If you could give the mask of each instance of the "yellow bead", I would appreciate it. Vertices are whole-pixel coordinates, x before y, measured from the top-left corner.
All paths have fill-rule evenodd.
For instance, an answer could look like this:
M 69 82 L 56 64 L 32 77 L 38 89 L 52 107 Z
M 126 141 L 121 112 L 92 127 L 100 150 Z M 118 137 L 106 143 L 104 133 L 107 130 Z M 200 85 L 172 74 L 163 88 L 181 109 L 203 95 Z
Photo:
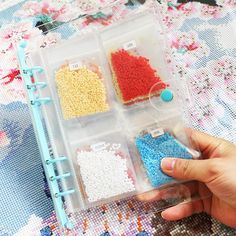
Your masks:
M 100 112 L 104 112 L 109 110 L 109 106 L 107 102 L 106 90 L 101 75 L 100 68 L 96 65 L 92 66 L 100 73 L 96 73 L 85 66 L 75 71 L 71 71 L 68 66 L 63 66 L 56 72 L 55 77 L 59 99 L 63 114 L 64 119 L 68 120 L 69 119 L 92 114 Z

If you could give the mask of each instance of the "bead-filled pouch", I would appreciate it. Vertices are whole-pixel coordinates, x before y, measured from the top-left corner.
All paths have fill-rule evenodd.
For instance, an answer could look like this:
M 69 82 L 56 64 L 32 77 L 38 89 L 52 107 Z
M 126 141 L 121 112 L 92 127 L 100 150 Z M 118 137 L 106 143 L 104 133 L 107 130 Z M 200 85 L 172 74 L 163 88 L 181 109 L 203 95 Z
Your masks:
M 107 99 L 107 94 L 106 87 L 104 83 L 104 76 L 102 72 L 101 68 L 97 61 L 94 59 L 94 55 L 91 55 L 89 59 L 80 60 L 82 59 L 74 59 L 74 63 L 70 63 L 62 65 L 55 73 L 55 80 L 59 99 L 64 120 L 67 120 L 84 116 L 93 115 L 93 114 L 105 112 L 109 110 L 109 105 Z
M 187 148 L 184 146 L 171 135 L 167 131 L 158 137 L 154 137 L 149 133 L 136 137 L 135 144 L 141 157 L 143 164 L 152 187 L 158 187 L 173 181 L 173 178 L 168 176 L 162 172 L 161 167 L 161 161 L 163 158 L 170 157 L 180 158 L 191 159 L 192 157 Z
M 149 59 L 143 56 L 136 55 L 133 53 L 123 49 L 121 49 L 111 53 L 111 60 L 113 75 L 113 82 L 118 96 L 121 101 L 126 105 L 130 104 L 147 99 L 150 91 L 153 86 L 158 83 L 159 87 L 155 85 L 155 92 L 153 89 L 153 95 L 160 93 L 159 91 L 167 86 L 164 82 L 162 82 L 160 77 L 158 76 L 158 72 L 154 69 L 152 67 L 150 63 Z
M 149 96 L 159 96 L 162 90 L 169 86 L 165 81 L 170 78 L 164 69 L 166 65 L 163 64 L 164 60 L 164 52 L 160 46 L 162 43 L 160 39 L 160 33 L 152 18 L 144 16 L 142 21 L 142 25 L 136 25 L 137 18 L 132 20 L 133 28 L 130 23 L 125 22 L 121 23 L 106 31 L 102 34 L 102 38 L 105 41 L 104 46 L 109 63 L 112 74 L 112 79 L 113 85 L 117 99 L 127 109 L 133 105 L 148 100 Z

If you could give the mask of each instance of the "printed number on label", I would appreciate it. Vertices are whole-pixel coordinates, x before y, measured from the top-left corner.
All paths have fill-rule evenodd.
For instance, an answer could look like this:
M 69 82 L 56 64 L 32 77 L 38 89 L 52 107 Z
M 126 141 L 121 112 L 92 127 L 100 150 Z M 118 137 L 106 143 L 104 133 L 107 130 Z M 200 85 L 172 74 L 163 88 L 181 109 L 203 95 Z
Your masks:
M 124 44 L 123 46 L 124 50 L 129 50 L 133 49 L 137 47 L 136 42 L 137 41 L 134 40 L 130 41 Z
M 99 143 L 98 143 L 91 145 L 91 149 L 96 152 L 97 151 L 105 150 L 107 146 L 105 142 L 101 142 Z
M 71 70 L 77 70 L 81 68 L 82 67 L 82 63 L 80 62 L 76 62 L 78 63 L 69 64 L 70 71 Z
M 164 130 L 161 128 L 156 128 L 158 129 L 151 130 L 150 133 L 153 138 L 159 137 L 160 136 L 164 134 Z

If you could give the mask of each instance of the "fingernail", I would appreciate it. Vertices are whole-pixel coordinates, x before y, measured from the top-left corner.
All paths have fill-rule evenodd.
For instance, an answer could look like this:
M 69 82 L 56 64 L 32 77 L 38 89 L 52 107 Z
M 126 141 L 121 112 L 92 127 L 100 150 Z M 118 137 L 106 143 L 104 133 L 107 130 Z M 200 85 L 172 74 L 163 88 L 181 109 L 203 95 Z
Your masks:
M 166 214 L 164 210 L 162 213 L 161 211 L 161 217 L 164 219 L 166 219 Z
M 176 160 L 171 158 L 164 158 L 161 162 L 161 168 L 164 170 L 170 171 L 174 169 L 174 167 Z

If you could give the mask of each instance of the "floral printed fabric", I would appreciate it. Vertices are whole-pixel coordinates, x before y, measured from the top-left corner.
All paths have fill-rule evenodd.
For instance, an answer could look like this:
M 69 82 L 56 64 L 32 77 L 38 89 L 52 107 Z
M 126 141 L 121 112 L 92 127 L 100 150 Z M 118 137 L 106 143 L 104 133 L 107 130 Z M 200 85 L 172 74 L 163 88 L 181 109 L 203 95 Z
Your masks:
M 169 42 L 171 46 L 171 51 L 169 57 L 170 60 L 175 61 L 176 67 L 174 72 L 178 74 L 180 78 L 187 80 L 192 100 L 189 106 L 190 124 L 197 128 L 208 132 L 217 136 L 221 136 L 233 142 L 236 142 L 236 137 L 233 133 L 235 129 L 235 116 L 236 108 L 235 104 L 236 94 L 236 53 L 235 46 L 236 37 L 234 28 L 236 24 L 235 13 L 235 9 L 236 5 L 235 1 L 214 1 L 208 1 L 215 6 L 191 2 L 184 4 L 172 1 L 167 2 L 166 6 L 161 8 L 164 22 L 167 27 L 167 31 L 171 29 L 179 29 L 169 35 Z
M 28 51 L 38 48 L 48 47 L 75 34 L 79 34 L 80 29 L 92 24 L 103 27 L 144 5 L 147 8 L 154 4 L 150 1 L 102 0 L 44 0 L 40 1 L 11 1 L 0 1 L 0 35 L 0 165 L 0 236 L 6 236 L 13 235 L 17 236 L 60 235 L 50 195 L 43 170 L 29 112 L 16 58 L 16 45 L 22 39 L 28 40 L 29 44 Z M 236 90 L 236 52 L 234 36 L 234 30 L 236 22 L 236 0 L 214 0 L 202 1 L 163 0 L 158 2 L 160 17 L 167 35 L 170 49 L 166 56 L 168 62 L 172 62 L 170 68 L 172 73 L 182 79 L 186 79 L 192 99 L 188 102 L 188 114 L 192 125 L 197 128 L 228 139 L 235 142 Z M 73 235 L 105 236 L 112 235 L 138 236 L 145 235 L 236 235 L 235 231 L 220 224 L 203 213 L 178 222 L 168 223 L 161 219 L 160 215 L 154 212 L 155 204 L 145 204 L 133 200 L 119 202 L 71 215 L 75 228 L 74 233 L 68 232 L 64 234 Z M 96 11 L 108 5 L 113 6 L 102 10 L 98 15 Z M 70 23 L 65 23 L 76 18 L 82 15 L 86 16 Z

